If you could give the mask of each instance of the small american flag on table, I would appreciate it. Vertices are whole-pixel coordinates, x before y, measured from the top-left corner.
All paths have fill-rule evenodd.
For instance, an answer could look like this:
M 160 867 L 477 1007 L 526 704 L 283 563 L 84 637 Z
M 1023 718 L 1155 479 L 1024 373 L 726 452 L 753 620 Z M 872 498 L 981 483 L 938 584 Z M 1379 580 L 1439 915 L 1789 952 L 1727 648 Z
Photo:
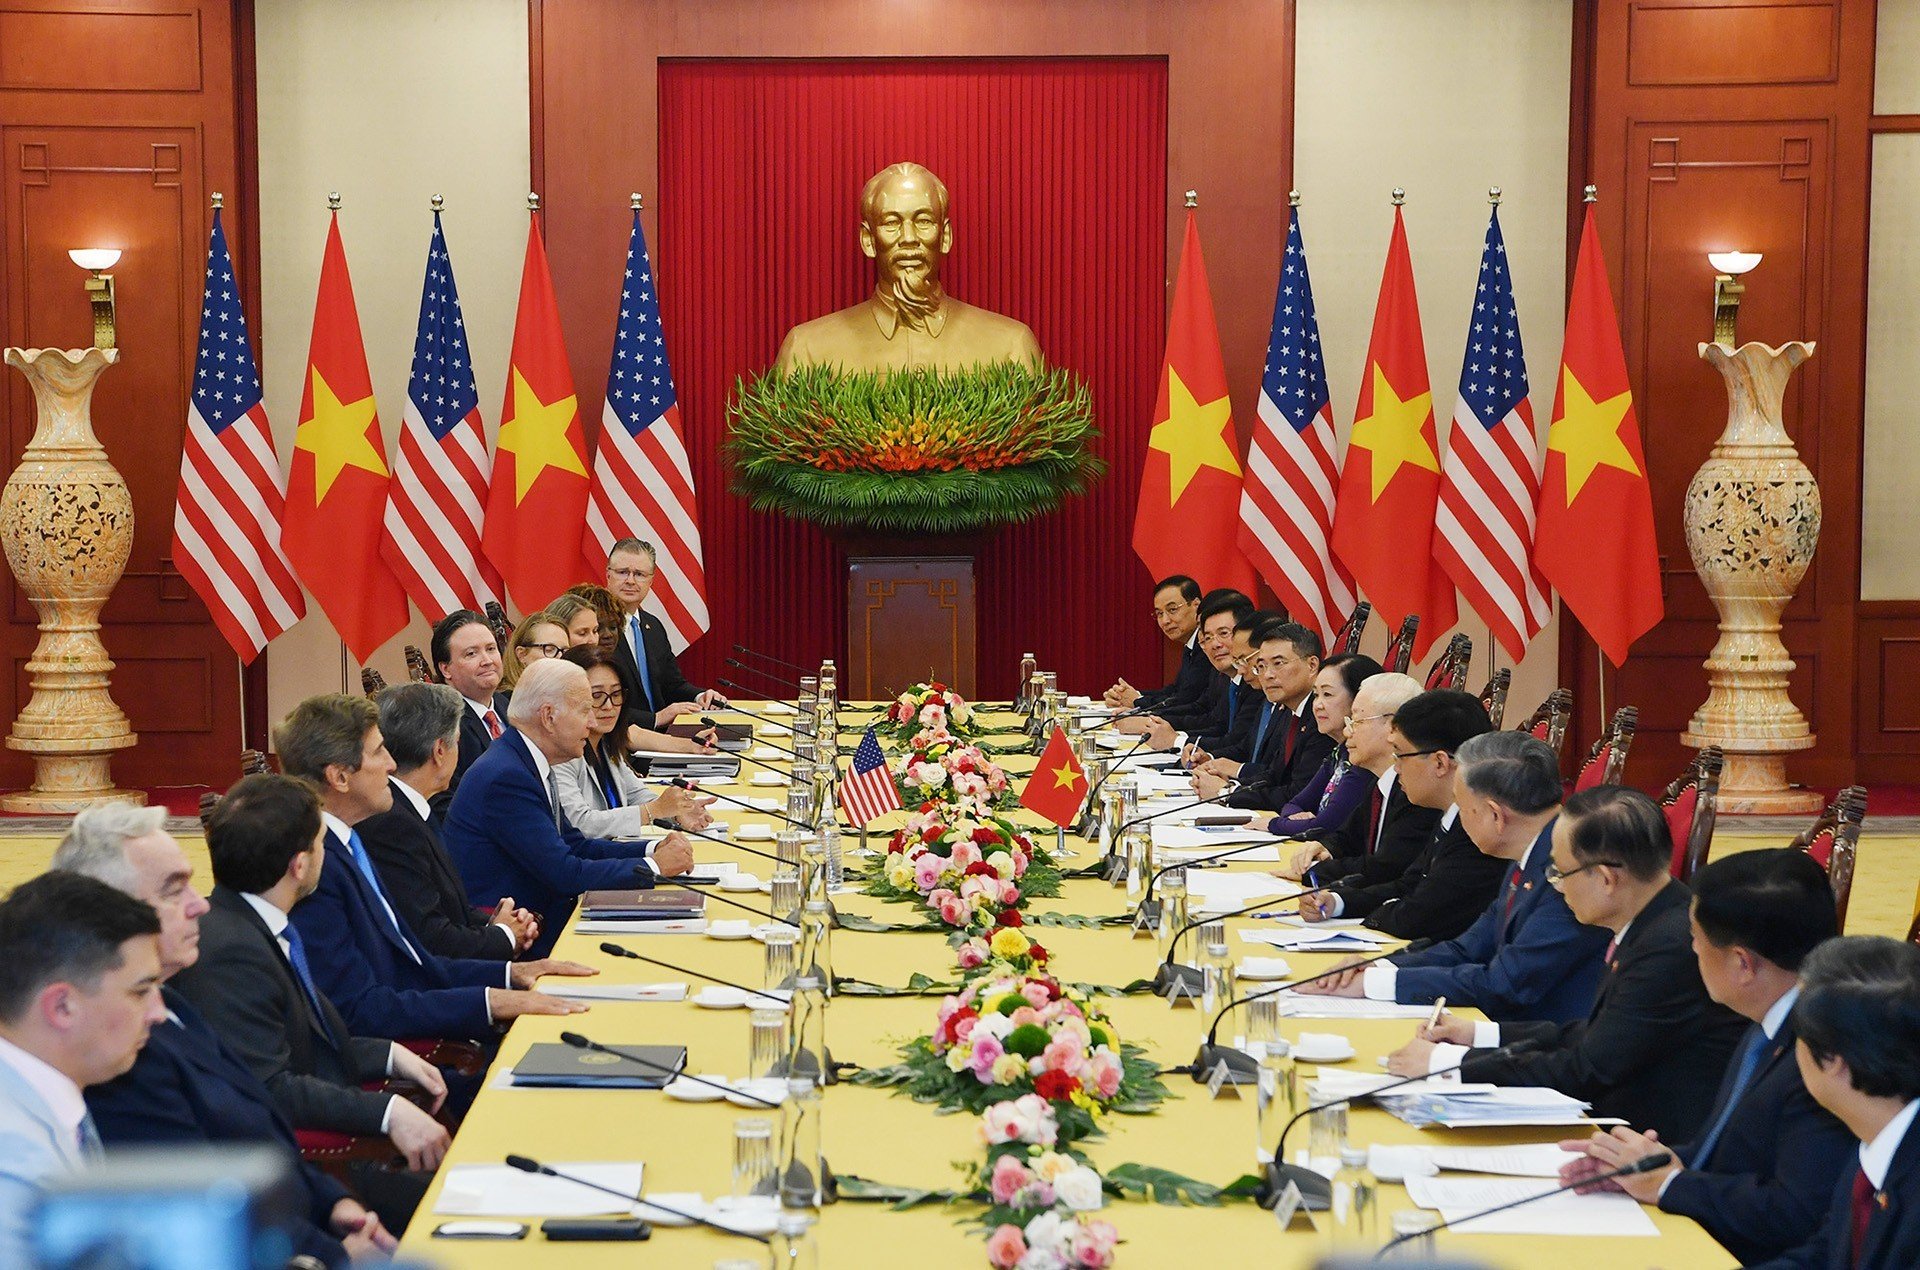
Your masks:
M 850 770 L 840 786 L 840 804 L 850 823 L 863 827 L 879 816 L 902 807 L 873 727 L 869 725 L 854 753 Z

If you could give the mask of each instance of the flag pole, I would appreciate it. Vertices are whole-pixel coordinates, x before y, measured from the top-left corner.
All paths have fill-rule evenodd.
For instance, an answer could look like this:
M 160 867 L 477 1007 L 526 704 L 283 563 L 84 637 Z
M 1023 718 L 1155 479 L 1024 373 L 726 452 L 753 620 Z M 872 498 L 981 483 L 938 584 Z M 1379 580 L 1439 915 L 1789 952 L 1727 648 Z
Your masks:
M 349 693 L 349 679 L 348 650 L 343 638 L 340 642 L 340 692 L 344 695 Z

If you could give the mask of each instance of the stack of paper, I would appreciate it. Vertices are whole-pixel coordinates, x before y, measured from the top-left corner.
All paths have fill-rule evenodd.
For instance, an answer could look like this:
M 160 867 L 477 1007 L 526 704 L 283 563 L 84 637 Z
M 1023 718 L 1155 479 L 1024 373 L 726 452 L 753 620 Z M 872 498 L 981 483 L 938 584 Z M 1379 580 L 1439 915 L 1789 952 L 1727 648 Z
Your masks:
M 1155 850 L 1178 853 L 1189 852 L 1205 854 L 1260 844 L 1275 844 L 1283 841 L 1262 831 L 1240 826 L 1201 826 L 1173 823 L 1179 819 L 1175 816 L 1153 824 L 1151 832 Z M 1257 853 L 1249 851 L 1241 855 L 1226 857 L 1230 860 L 1246 860 Z
M 1303 928 L 1285 927 L 1278 929 L 1243 929 L 1240 934 L 1243 941 L 1287 950 L 1311 952 L 1349 952 L 1365 954 L 1379 951 L 1391 938 L 1378 932 L 1362 928 L 1339 928 L 1327 929 L 1317 925 Z
M 1532 1196 L 1542 1196 L 1555 1189 L 1555 1182 L 1538 1179 L 1511 1179 L 1407 1177 L 1406 1192 L 1418 1207 L 1438 1210 L 1444 1220 L 1473 1234 L 1507 1234 L 1599 1236 L 1655 1236 L 1659 1231 L 1636 1200 L 1620 1193 L 1577 1194 L 1570 1192 L 1552 1195 L 1491 1216 L 1478 1217 L 1473 1214 Z
M 547 978 L 536 984 L 535 990 L 550 995 L 568 999 L 598 1002 L 639 1002 L 643 1001 L 678 1002 L 686 999 L 689 987 L 685 982 L 650 984 L 599 984 L 566 978 Z
M 1389 1085 L 1397 1085 L 1401 1078 L 1386 1074 L 1371 1074 L 1322 1067 L 1312 1086 L 1311 1095 L 1314 1101 L 1366 1097 Z M 1461 1096 L 1491 1094 L 1499 1087 L 1481 1082 L 1470 1084 L 1458 1081 L 1456 1073 L 1429 1077 L 1421 1081 L 1400 1086 L 1395 1092 L 1410 1095 L 1421 1092 Z
M 1196 916 L 1206 912 L 1225 912 L 1242 909 L 1266 899 L 1292 893 L 1296 889 L 1293 883 L 1257 871 L 1188 873 L 1189 910 Z
M 1443 1170 L 1538 1178 L 1558 1178 L 1564 1166 L 1583 1157 L 1581 1153 L 1565 1151 L 1555 1142 L 1506 1146 L 1462 1147 L 1437 1147 L 1425 1149 L 1435 1166 Z
M 1275 996 L 1281 1016 L 1292 1018 L 1364 1019 L 1425 1019 L 1431 1015 L 1431 1007 L 1355 998 L 1310 995 L 1283 990 Z
M 1388 1095 L 1381 1099 L 1382 1105 L 1393 1114 L 1412 1125 L 1445 1127 L 1571 1125 L 1588 1123 L 1585 1114 L 1590 1104 L 1547 1087 L 1501 1087 L 1492 1092 L 1456 1093 L 1421 1092 L 1406 1096 Z
M 460 1164 L 451 1166 L 434 1211 L 443 1216 L 496 1217 L 580 1217 L 631 1212 L 633 1204 L 557 1177 L 529 1174 L 504 1165 Z M 639 1194 L 645 1168 L 641 1162 L 564 1162 L 551 1165 L 557 1172 L 570 1174 L 624 1194 Z

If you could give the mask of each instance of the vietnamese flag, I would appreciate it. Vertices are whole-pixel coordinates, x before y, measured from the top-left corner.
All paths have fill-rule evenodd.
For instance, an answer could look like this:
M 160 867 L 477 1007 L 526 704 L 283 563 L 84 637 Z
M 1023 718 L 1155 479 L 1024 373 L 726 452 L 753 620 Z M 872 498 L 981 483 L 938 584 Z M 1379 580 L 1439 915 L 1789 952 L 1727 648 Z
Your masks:
M 1020 796 L 1020 804 L 1056 826 L 1065 826 L 1076 818 L 1088 792 L 1084 770 L 1062 730 L 1056 726 Z
M 1193 212 L 1189 209 L 1169 325 L 1167 347 L 1140 488 L 1133 537 L 1134 550 L 1156 579 L 1182 573 L 1196 578 L 1204 589 L 1229 586 L 1254 595 L 1257 577 L 1238 547 L 1238 508 L 1242 474 L 1217 327 Z
M 327 615 L 355 659 L 364 664 L 380 646 L 404 627 L 408 619 L 407 596 L 379 553 L 390 478 L 348 269 L 335 211 L 332 215 L 324 252 L 280 541 L 290 565 Z
M 1660 621 L 1664 612 L 1650 486 L 1605 261 L 1589 203 L 1570 296 L 1563 351 L 1540 494 L 1534 552 L 1534 563 L 1615 666 L 1623 663 L 1633 642 Z
M 511 351 L 507 386 L 488 493 L 482 548 L 487 559 L 497 568 L 513 600 L 524 611 L 534 611 L 588 575 L 578 544 L 587 513 L 589 486 L 585 440 L 536 210 L 532 214 Z
M 1440 476 L 1439 448 L 1413 275 L 1401 208 L 1396 204 L 1393 229 L 1352 428 L 1338 488 L 1332 543 L 1337 557 L 1391 627 L 1413 613 L 1421 620 L 1412 655 L 1419 659 L 1457 623 L 1455 589 L 1434 555 L 1433 540 Z

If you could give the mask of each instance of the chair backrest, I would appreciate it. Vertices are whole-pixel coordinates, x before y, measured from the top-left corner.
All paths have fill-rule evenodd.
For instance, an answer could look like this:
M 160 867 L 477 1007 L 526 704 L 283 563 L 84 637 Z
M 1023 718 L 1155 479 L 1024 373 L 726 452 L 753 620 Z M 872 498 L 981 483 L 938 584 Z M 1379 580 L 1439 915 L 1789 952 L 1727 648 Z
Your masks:
M 1372 609 L 1370 602 L 1362 600 L 1358 602 L 1338 632 L 1333 642 L 1333 654 L 1353 654 L 1358 652 L 1362 637 L 1370 620 Z
M 272 766 L 266 754 L 256 749 L 243 749 L 241 756 L 240 766 L 242 776 L 264 774 L 272 771 Z
M 1413 647 L 1420 621 L 1418 615 L 1409 614 L 1403 620 L 1397 633 L 1389 645 L 1382 659 L 1382 666 L 1385 671 L 1405 674 L 1411 661 Z
M 1837 928 L 1843 933 L 1856 861 L 1857 847 L 1866 809 L 1865 787 L 1856 785 L 1843 788 L 1815 821 L 1789 845 L 1805 851 L 1826 870 L 1835 897 Z
M 496 600 L 487 600 L 484 605 L 486 618 L 496 637 L 497 646 L 503 654 L 511 645 L 512 626 L 502 605 Z
M 1668 785 L 1661 798 L 1662 809 L 1668 823 L 1673 844 L 1671 872 L 1680 881 L 1687 882 L 1708 859 L 1717 816 L 1717 797 L 1724 755 L 1717 745 L 1702 750 L 1676 779 Z
M 370 667 L 363 667 L 360 676 L 364 694 L 370 698 L 375 697 L 387 686 L 383 676 L 377 669 Z
M 1618 785 L 1637 725 L 1637 707 L 1625 706 L 1617 710 L 1609 727 L 1595 742 L 1573 785 L 1573 793 L 1602 785 Z
M 1907 937 L 1910 943 L 1920 945 L 1920 887 L 1917 887 L 1914 914 Z
M 198 801 L 198 816 L 204 833 L 209 825 L 211 815 L 221 798 L 219 793 L 209 790 L 200 795 Z
M 1447 647 L 1429 668 L 1424 684 L 1425 689 L 1430 691 L 1438 689 L 1463 690 L 1472 653 L 1472 638 L 1464 633 L 1457 633 L 1449 639 Z
M 410 681 L 428 683 L 437 682 L 433 673 L 426 657 L 418 647 L 408 643 L 403 651 Z
M 1478 696 L 1487 713 L 1493 730 L 1499 730 L 1503 725 L 1503 719 L 1512 676 L 1511 668 L 1503 667 L 1495 671 Z
M 1555 688 L 1518 730 L 1525 731 L 1544 741 L 1557 753 L 1561 750 L 1573 702 L 1571 691 L 1565 688 Z

